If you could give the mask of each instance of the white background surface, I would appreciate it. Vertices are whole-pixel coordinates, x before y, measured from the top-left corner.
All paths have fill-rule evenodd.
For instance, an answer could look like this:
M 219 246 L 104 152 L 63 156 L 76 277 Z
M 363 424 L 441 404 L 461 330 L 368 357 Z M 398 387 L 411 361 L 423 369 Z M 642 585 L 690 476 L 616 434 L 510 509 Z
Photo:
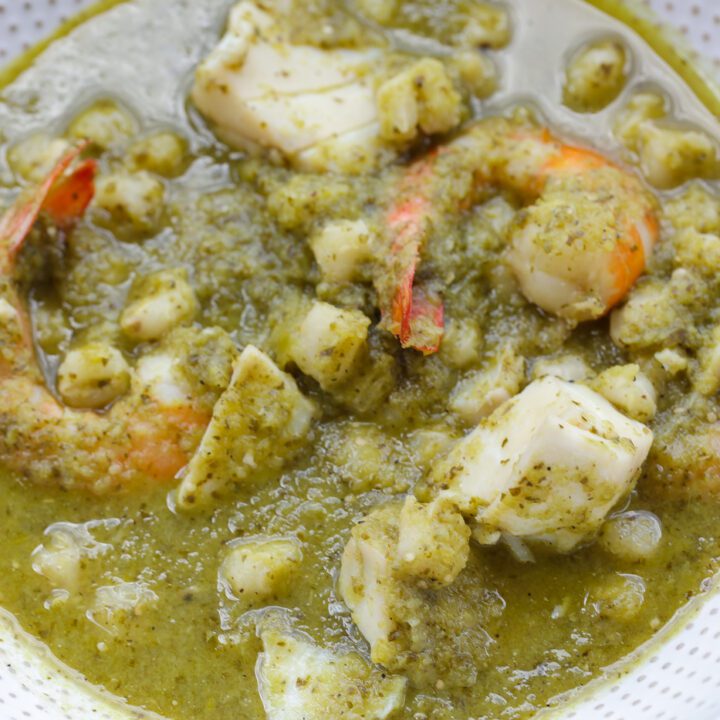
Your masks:
M 718 720 L 720 716 L 720 596 L 716 595 L 681 633 L 675 636 L 636 670 L 600 692 L 587 702 L 562 714 L 564 719 L 591 720 Z M 84 720 L 91 717 L 99 720 L 117 716 L 110 703 L 96 697 L 78 695 L 72 684 L 58 679 L 44 663 L 12 640 L 13 631 L 10 621 L 0 613 L 0 720 Z M 63 19 L 77 10 L 90 4 L 90 0 L 0 0 L 0 63 L 8 60 L 24 48 L 46 35 Z M 720 0 L 648 0 L 648 4 L 688 35 L 693 44 L 706 56 L 711 58 L 720 72 Z

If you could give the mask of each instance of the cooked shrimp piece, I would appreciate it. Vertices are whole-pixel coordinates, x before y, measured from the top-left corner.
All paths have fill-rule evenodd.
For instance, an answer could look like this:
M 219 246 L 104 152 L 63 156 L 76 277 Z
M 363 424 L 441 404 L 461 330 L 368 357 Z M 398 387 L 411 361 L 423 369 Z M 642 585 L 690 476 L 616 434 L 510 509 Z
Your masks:
M 386 260 L 375 280 L 385 327 L 399 338 L 403 346 L 428 353 L 438 350 L 443 334 L 443 309 L 438 293 L 415 281 L 421 253 L 448 202 L 448 193 L 458 213 L 472 205 L 479 193 L 504 192 L 514 195 L 526 207 L 509 231 L 507 259 L 527 299 L 547 311 L 574 322 L 598 319 L 623 299 L 642 272 L 659 234 L 655 200 L 636 176 L 592 150 L 567 144 L 544 129 L 519 121 L 495 118 L 478 123 L 453 141 L 408 168 L 396 186 L 386 216 Z M 459 178 L 451 187 L 447 176 Z
M 209 420 L 208 414 L 192 399 L 181 371 L 181 360 L 163 348 L 140 360 L 130 383 L 129 391 L 104 413 L 66 407 L 60 403 L 46 385 L 34 352 L 30 319 L 17 285 L 15 262 L 30 231 L 42 211 L 56 224 L 67 228 L 82 215 L 93 196 L 95 167 L 93 160 L 77 163 L 82 147 L 67 152 L 40 187 L 21 197 L 0 222 L 0 454 L 6 467 L 31 481 L 50 483 L 102 493 L 149 480 L 168 481 L 188 462 Z
M 0 220 L 0 316 L 3 341 L 0 345 L 0 379 L 17 367 L 21 368 L 32 361 L 32 346 L 29 321 L 22 307 L 13 278 L 15 261 L 28 235 L 41 212 L 45 211 L 58 227 L 68 227 L 82 215 L 94 196 L 94 179 L 96 168 L 94 161 L 89 160 L 77 165 L 72 173 L 67 172 L 83 151 L 83 145 L 66 152 L 43 181 L 17 201 Z
M 438 295 L 415 281 L 415 277 L 420 258 L 423 242 L 431 227 L 432 203 L 430 195 L 422 189 L 432 181 L 434 158 L 432 154 L 429 159 L 412 165 L 400 182 L 398 196 L 388 212 L 386 219 L 388 250 L 385 263 L 381 268 L 375 279 L 384 326 L 397 337 L 404 348 L 412 348 L 427 354 L 438 352 L 444 331 L 444 307 Z
M 464 515 L 476 522 L 475 538 L 488 543 L 496 542 L 503 533 L 521 540 L 540 542 L 559 552 L 569 552 L 582 543 L 592 540 L 610 513 L 633 489 L 653 441 L 653 433 L 644 425 L 623 415 L 601 396 L 589 388 L 550 377 L 532 383 L 521 393 L 501 406 L 469 435 L 458 443 L 434 469 L 431 476 L 440 497 L 454 503 Z

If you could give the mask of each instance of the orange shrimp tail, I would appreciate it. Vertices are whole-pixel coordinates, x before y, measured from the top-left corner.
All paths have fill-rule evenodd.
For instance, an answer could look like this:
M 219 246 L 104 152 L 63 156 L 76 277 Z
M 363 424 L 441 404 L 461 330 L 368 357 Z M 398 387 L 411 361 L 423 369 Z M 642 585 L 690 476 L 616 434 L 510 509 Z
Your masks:
M 0 220 L 0 277 L 9 278 L 12 274 L 15 260 L 41 212 L 46 209 L 58 226 L 66 229 L 83 214 L 94 194 L 94 179 L 97 165 L 93 159 L 80 164 L 68 177 L 63 177 L 88 144 L 83 143 L 65 153 L 44 180 L 30 192 L 22 194 Z M 0 376 L 7 376 L 16 362 L 28 363 L 33 355 L 30 319 L 16 290 L 11 282 L 5 290 L 5 299 L 17 312 L 15 336 L 10 340 L 13 347 L 12 358 L 0 352 Z
M 48 194 L 41 208 L 48 213 L 55 224 L 62 229 L 67 228 L 83 216 L 95 194 L 95 186 L 94 182 L 97 171 L 97 162 L 93 159 L 88 159 L 78 165 L 72 173 L 55 184 Z
M 392 300 L 391 316 L 392 326 L 392 331 L 403 343 L 403 339 L 409 337 L 410 333 L 410 321 L 413 303 L 413 287 L 416 268 L 416 261 L 407 267 L 396 288 L 395 294 Z
M 432 205 L 425 186 L 432 175 L 435 158 L 439 152 L 433 152 L 430 157 L 411 166 L 402 180 L 400 190 L 401 200 L 391 207 L 387 216 L 387 225 L 390 241 L 385 272 L 389 276 L 390 293 L 380 293 L 381 312 L 387 327 L 400 341 L 403 347 L 418 350 L 426 354 L 436 352 L 440 345 L 444 328 L 444 312 L 441 301 L 437 298 L 432 298 L 423 290 L 415 287 L 415 278 L 422 244 L 429 222 Z
M 0 272 L 7 272 L 44 207 L 56 184 L 85 148 L 85 144 L 81 144 L 64 154 L 44 180 L 28 195 L 21 195 L 16 202 L 7 212 L 0 221 Z M 60 213 L 59 196 L 53 200 L 53 208 L 56 213 Z M 87 178 L 88 170 L 86 166 L 83 171 L 83 175 Z M 63 218 L 68 219 L 68 214 L 63 214 Z
M 390 312 L 383 308 L 384 315 L 389 315 L 391 322 L 390 329 L 398 338 L 409 335 L 414 278 L 420 257 L 420 240 L 423 234 L 427 203 L 424 198 L 415 196 L 393 208 L 388 217 L 388 226 L 392 240 L 389 258 L 393 292 L 392 292 Z
M 66 152 L 47 176 L 29 195 L 21 195 L 0 221 L 0 273 L 9 274 L 16 257 L 33 227 L 41 211 L 47 209 L 51 217 L 61 228 L 66 228 L 82 216 L 94 195 L 94 181 L 97 165 L 92 159 L 83 163 L 67 178 L 61 180 L 68 169 L 84 150 L 88 143 L 83 143 Z
M 444 335 L 444 305 L 440 298 L 429 293 L 422 287 L 417 286 L 413 288 L 411 306 L 407 326 L 407 332 L 400 337 L 403 347 L 415 349 L 426 355 L 438 352 Z

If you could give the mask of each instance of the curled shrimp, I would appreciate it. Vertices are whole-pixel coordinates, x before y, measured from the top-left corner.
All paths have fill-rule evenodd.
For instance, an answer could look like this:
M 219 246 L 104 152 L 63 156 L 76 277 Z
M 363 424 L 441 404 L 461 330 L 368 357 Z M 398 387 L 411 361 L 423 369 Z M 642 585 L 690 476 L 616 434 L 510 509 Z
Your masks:
M 410 166 L 399 183 L 386 216 L 387 258 L 375 281 L 385 327 L 400 339 L 402 346 L 428 353 L 438 351 L 443 335 L 442 300 L 415 280 L 422 249 L 450 195 L 458 213 L 492 191 L 510 192 L 524 207 L 510 231 L 507 259 L 526 298 L 543 309 L 576 323 L 601 317 L 623 299 L 642 272 L 659 234 L 655 201 L 636 176 L 592 150 L 565 144 L 546 129 L 495 117 L 479 123 L 442 148 Z M 448 185 L 448 177 L 460 178 Z
M 67 152 L 39 187 L 21 196 L 0 221 L 0 458 L 7 469 L 30 481 L 58 484 L 68 488 L 81 488 L 100 493 L 123 488 L 151 478 L 160 481 L 171 480 L 190 458 L 210 417 L 195 405 L 180 381 L 175 358 L 162 351 L 140 360 L 128 394 L 103 413 L 71 409 L 61 404 L 47 387 L 35 354 L 31 321 L 17 283 L 16 261 L 26 239 L 42 212 L 57 227 L 67 230 L 82 216 L 94 195 L 95 162 L 91 160 L 78 162 L 82 146 Z

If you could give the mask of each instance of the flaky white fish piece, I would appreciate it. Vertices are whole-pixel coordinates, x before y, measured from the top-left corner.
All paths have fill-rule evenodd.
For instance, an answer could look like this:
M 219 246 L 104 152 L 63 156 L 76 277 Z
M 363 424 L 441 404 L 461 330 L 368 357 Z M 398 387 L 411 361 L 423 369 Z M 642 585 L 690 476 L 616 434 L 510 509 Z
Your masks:
M 400 509 L 389 506 L 376 509 L 354 528 L 343 553 L 338 585 L 340 595 L 352 613 L 353 621 L 370 645 L 373 661 L 387 664 L 387 652 L 390 636 L 397 627 L 397 607 L 402 607 L 402 600 L 399 596 L 397 579 L 394 570 L 397 543 L 397 539 L 392 532 Z
M 187 509 L 206 504 L 229 484 L 246 482 L 253 477 L 261 477 L 269 471 L 279 469 L 299 448 L 310 429 L 317 412 L 316 405 L 302 394 L 292 376 L 279 369 L 272 359 L 250 344 L 235 360 L 230 385 L 216 403 L 210 423 L 197 450 L 185 471 L 178 492 L 178 506 Z
M 315 170 L 340 168 L 346 170 L 366 166 L 374 159 L 379 126 L 373 74 L 379 54 L 375 49 L 360 51 L 319 48 L 293 44 L 271 14 L 248 0 L 243 0 L 232 10 L 225 36 L 198 68 L 192 93 L 193 102 L 225 142 L 239 148 L 275 148 L 297 166 Z
M 632 490 L 653 442 L 653 434 L 648 427 L 623 415 L 601 396 L 589 388 L 547 376 L 532 383 L 521 393 L 501 406 L 469 435 L 458 443 L 434 470 L 432 478 L 441 496 L 453 501 L 464 515 L 477 522 L 476 538 L 492 542 L 504 534 L 525 540 L 540 541 L 561 552 L 567 552 L 593 538 L 609 514 Z
M 256 672 L 261 697 L 268 720 L 383 720 L 393 717 L 403 707 L 407 681 L 399 676 L 392 676 L 374 667 L 356 653 L 340 653 L 318 646 L 307 636 L 298 632 L 268 627 L 261 634 L 264 649 L 258 660 Z

